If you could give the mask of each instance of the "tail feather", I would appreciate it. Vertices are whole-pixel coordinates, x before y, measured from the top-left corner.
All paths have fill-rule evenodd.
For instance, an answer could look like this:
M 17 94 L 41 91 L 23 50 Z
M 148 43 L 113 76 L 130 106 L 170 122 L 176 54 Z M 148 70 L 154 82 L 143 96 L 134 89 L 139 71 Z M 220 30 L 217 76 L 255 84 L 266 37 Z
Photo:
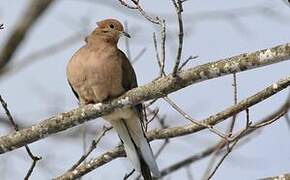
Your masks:
M 129 126 L 131 137 L 132 135 L 134 142 L 138 145 L 136 146 L 140 149 L 141 155 L 147 165 L 148 165 L 154 176 L 158 177 L 160 176 L 160 172 L 156 163 L 152 150 L 148 141 L 147 140 L 143 130 L 141 124 L 139 120 L 135 120 L 129 119 L 130 120 L 126 120 L 126 124 Z
M 138 118 L 138 116 L 137 116 L 133 118 L 135 119 L 121 119 L 117 121 L 111 121 L 112 125 L 119 135 L 124 144 L 125 152 L 126 150 L 127 157 L 131 162 L 134 167 L 137 171 L 141 172 L 145 180 L 149 179 L 148 180 L 152 179 L 150 171 L 152 172 L 154 176 L 159 177 L 160 173 L 152 152 L 152 151 L 143 131 L 141 124 Z
M 154 178 L 152 178 L 149 166 L 148 166 L 142 157 L 140 157 L 140 163 L 141 169 L 141 173 L 144 179 L 145 180 L 151 180 Z
M 126 126 L 123 120 L 118 121 L 120 122 L 112 121 L 111 123 L 114 129 L 115 129 L 123 143 L 124 147 L 127 157 L 132 164 L 135 169 L 140 172 L 141 171 L 140 167 L 140 163 L 137 150 L 136 149 L 134 144 L 133 143 L 129 134 Z

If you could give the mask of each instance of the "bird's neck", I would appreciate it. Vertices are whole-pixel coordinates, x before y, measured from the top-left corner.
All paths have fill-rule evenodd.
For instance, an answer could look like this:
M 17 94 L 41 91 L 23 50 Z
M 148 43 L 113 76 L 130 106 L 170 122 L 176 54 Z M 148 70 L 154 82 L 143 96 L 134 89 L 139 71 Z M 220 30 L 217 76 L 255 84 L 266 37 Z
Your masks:
M 118 41 L 119 40 L 115 38 L 110 36 L 103 36 L 93 35 L 95 36 L 90 36 L 86 38 L 87 45 L 93 48 L 101 49 L 105 48 L 109 46 L 109 47 L 118 48 L 117 45 Z

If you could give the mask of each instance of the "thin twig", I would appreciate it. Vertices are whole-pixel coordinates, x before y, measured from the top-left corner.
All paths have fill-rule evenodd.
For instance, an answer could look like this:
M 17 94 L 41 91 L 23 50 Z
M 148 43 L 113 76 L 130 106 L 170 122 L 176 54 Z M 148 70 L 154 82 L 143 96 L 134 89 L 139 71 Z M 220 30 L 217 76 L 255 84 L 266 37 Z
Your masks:
M 183 38 L 184 34 L 183 29 L 183 22 L 182 15 L 183 9 L 182 2 L 181 0 L 177 0 L 177 3 L 176 0 L 172 0 L 173 4 L 175 7 L 178 19 L 179 28 L 179 32 L 178 36 L 179 40 L 177 53 L 176 60 L 175 64 L 173 69 L 172 76 L 175 77 L 178 71 L 181 57 L 182 53 L 183 43 Z
M 147 111 L 151 113 L 152 115 L 150 122 L 154 119 L 156 118 L 158 121 L 161 127 L 161 128 L 165 129 L 163 128 L 169 127 L 165 124 L 164 119 L 165 119 L 164 117 L 162 118 L 158 115 L 159 109 L 160 108 L 157 108 L 153 110 L 151 110 L 148 106 Z M 155 153 L 155 158 L 157 158 L 165 148 L 168 143 L 169 145 L 169 138 L 166 138 L 163 143 L 157 151 L 156 155 Z
M 159 108 L 154 109 L 152 112 L 150 110 L 149 112 L 153 113 L 152 114 L 152 116 L 146 123 L 148 127 L 148 124 L 152 122 L 158 115 L 159 111 Z M 149 109 L 148 107 L 147 110 Z
M 156 98 L 152 100 L 147 103 L 145 107 L 147 107 L 145 108 L 149 107 L 155 103 L 158 99 L 159 98 Z
M 208 175 L 206 179 L 211 179 L 216 172 L 217 170 L 221 165 L 225 159 L 232 151 L 232 150 L 234 147 L 238 142 L 244 134 L 249 128 L 250 124 L 249 111 L 249 109 L 246 109 L 246 125 L 244 130 L 239 133 L 233 141 L 235 142 L 230 146 L 227 147 L 227 151 L 217 164 L 213 171 Z M 220 147 L 217 152 L 219 153 L 221 149 Z M 217 154 L 216 152 L 215 155 Z
M 180 70 L 184 69 L 182 68 L 186 66 L 189 61 L 190 63 L 190 60 L 198 58 L 198 56 L 189 56 L 180 66 L 178 69 L 178 71 L 182 71 Z
M 235 141 L 234 141 L 233 145 L 228 148 L 228 150 L 225 155 L 221 158 L 217 165 L 212 172 L 206 179 L 211 179 L 217 170 L 225 159 L 230 153 L 234 147 L 237 143 L 239 139 Z
M 167 97 L 162 98 L 169 104 L 186 119 L 193 123 L 198 125 L 201 126 L 202 126 L 208 129 L 215 134 L 227 141 L 229 141 L 228 136 L 212 127 L 213 126 L 200 122 L 199 122 L 195 120 L 191 117 L 185 112 L 167 96 Z
M 208 177 L 211 171 L 214 166 L 215 162 L 217 159 L 219 154 L 221 153 L 222 147 L 219 148 L 218 147 L 212 156 L 211 160 L 209 162 L 205 172 L 203 176 L 203 179 L 209 178 Z M 233 82 L 232 86 L 234 87 L 233 93 L 234 95 L 234 105 L 238 104 L 237 103 L 237 86 L 236 75 L 237 74 L 233 73 Z M 230 136 L 232 134 L 236 119 L 237 114 L 235 114 L 232 116 L 232 120 L 229 125 L 228 131 L 227 131 Z M 229 146 L 228 146 L 227 145 L 227 149 L 229 149 Z M 229 145 L 229 142 L 228 144 Z
M 237 82 L 236 73 L 233 73 L 233 85 L 232 83 L 233 88 L 234 100 L 234 105 L 236 105 L 238 101 L 237 93 L 238 95 L 237 88 Z M 229 128 L 228 132 L 231 134 L 233 131 L 237 115 L 238 114 L 234 114 L 232 118 L 232 120 L 229 126 Z
M 161 21 L 161 33 L 160 31 L 161 37 L 161 51 L 160 55 L 161 53 L 160 62 L 161 64 L 160 69 L 160 73 L 165 76 L 166 74 L 164 69 L 165 67 L 166 50 L 165 48 L 166 42 L 166 24 L 164 19 L 162 20 Z
M 165 148 L 167 144 L 168 146 L 169 142 L 169 139 L 168 138 L 164 140 L 162 145 L 160 147 L 155 155 L 155 158 L 157 158 Z
M 138 9 L 138 7 L 131 5 L 130 5 L 122 0 L 119 0 L 120 3 L 126 7 L 130 9 Z
M 160 69 L 161 71 L 161 63 L 159 53 L 157 44 L 157 40 L 155 32 L 153 34 L 153 42 L 156 55 L 156 58 Z M 162 74 L 162 72 L 159 73 Z
M 100 141 L 102 138 L 106 133 L 107 132 L 112 129 L 112 127 L 108 127 L 104 126 L 102 130 L 98 136 L 92 141 L 90 146 L 88 150 L 85 154 L 80 157 L 80 159 L 67 171 L 72 171 L 80 165 L 91 153 L 97 146 L 97 145 Z
M 130 176 L 134 174 L 135 170 L 136 169 L 131 170 L 128 174 L 127 172 L 123 178 L 123 180 L 127 180 Z
M 249 110 L 247 107 L 246 112 L 246 122 L 245 129 L 241 131 L 241 132 L 237 134 L 233 140 L 233 142 L 232 146 L 228 146 L 227 151 L 217 164 L 213 171 L 210 173 L 206 179 L 211 179 L 221 165 L 225 159 L 232 151 L 234 147 L 242 137 L 243 137 L 250 127 L 251 122 L 250 119 Z M 281 116 L 277 116 L 279 120 L 280 117 Z
M 288 110 L 285 110 L 282 112 L 274 118 L 272 120 L 268 121 L 258 124 L 251 126 L 250 124 L 249 128 L 251 128 L 255 129 L 263 127 L 271 124 L 287 114 Z
M 159 72 L 159 76 L 161 77 L 166 75 L 164 70 L 165 64 L 165 48 L 166 47 L 162 47 L 162 51 L 161 50 L 162 56 L 161 55 L 162 59 L 160 58 L 158 48 L 156 35 L 157 34 L 153 33 L 153 40 L 154 48 L 156 53 L 156 57 L 160 71 Z M 162 40 L 162 45 L 164 41 L 165 44 L 165 40 Z M 164 38 L 167 36 L 162 37 Z M 164 51 L 163 49 L 164 48 Z
M 133 64 L 139 60 L 144 54 L 146 52 L 146 48 L 144 48 L 146 47 L 142 48 L 138 54 L 132 59 L 131 63 Z
M 160 30 L 161 40 L 160 44 L 161 50 L 161 55 L 159 59 L 159 54 L 157 58 L 160 69 L 160 76 L 165 76 L 164 68 L 165 66 L 165 52 L 166 34 L 166 25 L 165 20 L 158 17 L 159 16 L 154 17 L 147 14 L 140 5 L 139 2 L 139 0 L 131 0 L 131 1 L 135 6 L 130 5 L 122 0 L 119 0 L 120 3 L 126 7 L 130 9 L 137 9 L 142 16 L 149 21 L 154 24 L 156 24 L 160 26 Z M 157 35 L 153 34 L 154 44 L 156 52 L 157 53 L 158 53 L 158 49 L 156 41 L 156 36 Z
M 242 137 L 249 133 L 249 130 L 251 133 L 253 129 L 257 129 L 271 124 L 279 119 L 285 115 L 288 111 L 288 108 L 290 107 L 288 107 L 284 109 L 272 119 L 262 122 L 256 123 L 255 125 L 251 125 L 252 123 L 249 118 L 249 111 L 250 110 L 246 109 L 247 116 L 246 114 L 246 125 L 245 129 L 239 132 L 232 141 L 233 142 L 232 146 L 229 147 L 227 151 L 217 164 L 217 165 L 212 172 L 207 178 L 207 179 L 211 179 L 216 172 L 217 170 L 225 159 L 232 151 L 234 147 Z
M 37 161 L 41 160 L 41 157 L 40 157 L 33 155 L 33 154 L 28 146 L 29 145 L 26 145 L 24 146 L 27 152 L 27 153 L 32 160 L 33 161 L 27 173 L 24 178 L 26 180 L 28 180 L 32 173 L 36 165 Z M 8 108 L 7 104 L 4 100 L 0 94 L 0 101 L 4 110 L 5 110 L 5 115 L 6 113 L 7 117 L 11 123 L 15 130 L 15 131 L 19 131 L 19 128 L 17 124 L 14 120 Z
M 139 0 L 131 0 L 131 1 L 135 6 L 130 5 L 127 3 L 123 1 L 125 0 L 119 0 L 120 3 L 124 6 L 130 9 L 137 9 L 141 15 L 149 21 L 155 24 L 159 24 L 160 23 L 160 19 L 157 17 L 153 17 L 148 15 L 143 9 L 140 5 L 139 2 Z

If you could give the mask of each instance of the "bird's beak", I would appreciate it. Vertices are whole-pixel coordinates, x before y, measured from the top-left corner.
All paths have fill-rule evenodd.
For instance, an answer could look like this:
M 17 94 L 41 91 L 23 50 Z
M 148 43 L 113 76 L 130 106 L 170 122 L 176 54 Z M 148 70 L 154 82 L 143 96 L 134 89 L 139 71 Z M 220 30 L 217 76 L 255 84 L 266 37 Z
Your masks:
M 123 31 L 122 30 L 121 34 L 129 38 L 131 38 L 131 37 L 127 32 Z

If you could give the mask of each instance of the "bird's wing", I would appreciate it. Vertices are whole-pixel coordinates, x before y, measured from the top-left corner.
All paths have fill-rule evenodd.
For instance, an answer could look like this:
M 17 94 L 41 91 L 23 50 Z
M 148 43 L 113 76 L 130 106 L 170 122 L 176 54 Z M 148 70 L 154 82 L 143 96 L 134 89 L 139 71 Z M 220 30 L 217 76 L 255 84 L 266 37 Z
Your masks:
M 120 50 L 119 49 L 121 60 L 122 58 L 122 84 L 123 88 L 127 91 L 134 88 L 138 86 L 136 75 L 132 65 L 126 55 Z M 143 125 L 143 110 L 142 112 L 143 107 L 142 104 L 137 104 L 135 107 L 135 108 L 142 123 Z
M 121 121 L 112 121 L 114 127 L 118 133 L 120 137 L 124 143 L 124 145 L 128 159 L 132 162 L 137 171 L 140 171 L 144 179 L 148 180 L 152 179 L 150 171 L 156 176 L 160 176 L 160 172 L 157 165 L 152 151 L 149 143 L 144 132 L 144 123 L 142 109 L 142 104 L 134 105 L 134 115 L 129 119 L 124 119 Z M 137 87 L 136 75 L 132 66 L 129 60 L 124 53 L 120 51 L 120 57 L 122 61 L 122 84 L 123 88 L 127 91 L 133 88 Z M 124 110 L 128 117 L 128 114 L 132 114 L 132 109 L 128 110 Z

